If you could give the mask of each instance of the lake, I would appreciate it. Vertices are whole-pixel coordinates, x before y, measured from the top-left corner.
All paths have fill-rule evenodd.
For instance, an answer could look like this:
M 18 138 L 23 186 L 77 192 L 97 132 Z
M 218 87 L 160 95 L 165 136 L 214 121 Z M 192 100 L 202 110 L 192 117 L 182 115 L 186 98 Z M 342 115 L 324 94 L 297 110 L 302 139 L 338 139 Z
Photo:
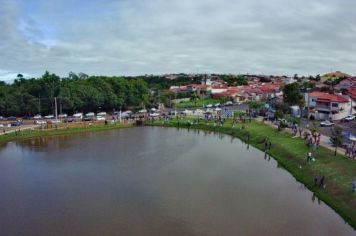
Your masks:
M 339 235 L 355 235 L 355 231 L 337 214 L 332 209 L 322 202 L 285 170 L 279 167 L 276 161 L 260 151 L 226 135 L 171 128 L 142 127 L 111 131 L 90 133 L 67 136 L 48 137 L 8 143 L 0 147 L 0 235 L 144 235 Z

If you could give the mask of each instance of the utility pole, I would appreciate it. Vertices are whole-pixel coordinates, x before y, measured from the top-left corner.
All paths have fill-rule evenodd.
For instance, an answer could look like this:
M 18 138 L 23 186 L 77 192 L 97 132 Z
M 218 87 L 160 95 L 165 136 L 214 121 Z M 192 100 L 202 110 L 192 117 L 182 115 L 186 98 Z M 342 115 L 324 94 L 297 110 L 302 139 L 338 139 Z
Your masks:
M 39 93 L 38 102 L 38 109 L 40 115 L 41 113 L 41 104 L 40 99 L 40 95 Z
M 55 118 L 57 121 L 58 117 L 57 106 L 57 97 L 54 97 L 55 105 Z
M 121 124 L 122 110 L 120 105 L 119 119 L 119 123 Z

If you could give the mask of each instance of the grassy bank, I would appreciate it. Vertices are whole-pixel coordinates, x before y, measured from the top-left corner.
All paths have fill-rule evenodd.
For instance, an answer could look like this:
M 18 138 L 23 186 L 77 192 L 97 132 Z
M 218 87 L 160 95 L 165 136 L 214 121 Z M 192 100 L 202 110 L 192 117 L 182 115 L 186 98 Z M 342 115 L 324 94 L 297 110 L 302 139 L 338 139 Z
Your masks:
M 89 132 L 96 132 L 117 129 L 131 127 L 128 125 L 118 125 L 110 124 L 108 125 L 101 124 L 97 125 L 83 125 L 79 127 L 71 127 L 67 128 L 65 127 L 61 127 L 57 129 L 53 128 L 54 129 L 48 129 L 40 130 L 42 129 L 26 130 L 22 131 L 15 133 L 15 132 L 0 136 L 0 144 L 3 144 L 10 141 L 22 140 L 34 138 L 39 137 L 53 136 L 60 135 L 69 135 L 78 133 Z
M 242 124 L 238 124 L 235 128 L 232 128 L 231 121 L 225 122 L 224 126 L 215 126 L 211 123 L 202 122 L 192 125 L 193 119 L 178 120 L 166 122 L 158 121 L 150 125 L 158 126 L 190 128 L 223 133 L 231 135 L 246 142 L 250 135 L 249 144 L 261 150 L 265 149 L 263 141 L 267 136 L 272 144 L 271 149 L 267 152 L 282 166 L 292 174 L 298 181 L 302 183 L 318 197 L 330 206 L 336 211 L 356 230 L 356 193 L 352 193 L 351 188 L 352 181 L 356 179 L 356 161 L 351 160 L 341 155 L 334 156 L 332 151 L 322 147 L 316 150 L 314 154 L 316 161 L 307 163 L 306 159 L 308 150 L 305 140 L 299 138 L 294 138 L 288 133 L 279 132 L 271 126 L 255 121 L 243 124 L 245 129 L 242 129 Z M 326 188 L 319 188 L 314 186 L 314 175 L 325 176 L 326 184 Z

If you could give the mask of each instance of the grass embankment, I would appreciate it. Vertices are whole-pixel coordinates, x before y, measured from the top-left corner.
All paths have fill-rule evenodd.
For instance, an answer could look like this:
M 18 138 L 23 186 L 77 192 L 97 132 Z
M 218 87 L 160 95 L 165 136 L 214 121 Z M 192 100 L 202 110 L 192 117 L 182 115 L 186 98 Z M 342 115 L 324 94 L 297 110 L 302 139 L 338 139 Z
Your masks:
M 131 127 L 131 125 L 120 125 L 110 124 L 106 125 L 102 124 L 89 125 L 85 124 L 81 124 L 81 125 L 73 127 L 69 126 L 69 127 L 62 126 L 57 128 L 45 129 L 43 130 L 39 129 L 29 130 L 31 129 L 21 131 L 16 133 L 15 132 L 6 134 L 4 135 L 0 135 L 0 144 L 2 144 L 11 141 L 22 140 L 34 138 L 39 137 L 44 137 L 60 135 L 67 135 L 88 132 L 92 132 L 105 131 L 109 130 L 116 129 Z
M 222 103 L 223 102 L 217 99 L 213 99 L 209 98 L 207 99 L 197 99 L 196 101 L 192 101 L 182 102 L 176 104 L 176 108 L 201 108 L 209 104 L 213 105 L 218 103 Z
M 187 119 L 183 120 L 176 120 L 165 122 L 157 121 L 151 125 L 156 126 L 177 127 L 198 129 L 228 134 L 247 142 L 247 132 L 250 136 L 249 144 L 261 150 L 265 149 L 263 141 L 267 136 L 273 145 L 268 152 L 282 166 L 287 170 L 299 181 L 316 194 L 317 197 L 325 202 L 335 210 L 356 230 L 356 193 L 351 193 L 351 185 L 352 181 L 356 180 L 356 161 L 351 160 L 341 155 L 334 156 L 334 152 L 323 147 L 318 149 L 313 153 L 317 161 L 307 163 L 306 159 L 308 150 L 305 140 L 298 137 L 294 139 L 289 133 L 279 132 L 274 128 L 268 125 L 255 121 L 243 124 L 245 129 L 241 129 L 242 124 L 239 124 L 233 129 L 231 121 L 226 121 L 223 127 L 215 126 L 211 123 L 206 124 L 203 120 L 198 124 L 191 125 L 194 119 Z M 319 188 L 314 186 L 314 175 L 325 176 L 326 184 L 326 189 Z

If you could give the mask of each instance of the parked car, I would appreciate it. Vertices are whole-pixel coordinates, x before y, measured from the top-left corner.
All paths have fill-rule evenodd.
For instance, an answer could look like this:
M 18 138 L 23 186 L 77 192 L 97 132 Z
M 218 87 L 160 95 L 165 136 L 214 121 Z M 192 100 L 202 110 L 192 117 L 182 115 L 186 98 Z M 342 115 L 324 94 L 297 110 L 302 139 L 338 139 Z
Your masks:
M 61 122 L 60 120 L 56 119 L 52 119 L 48 122 L 51 124 L 57 124 Z
M 9 121 L 16 121 L 16 117 L 12 116 L 11 116 L 6 119 Z
M 355 119 L 355 116 L 353 115 L 349 115 L 347 116 L 342 120 L 347 121 L 351 121 Z
M 58 118 L 63 119 L 63 118 L 67 118 L 69 116 L 67 114 L 63 113 L 64 114 L 60 114 L 59 113 Z
M 233 102 L 231 101 L 227 101 L 226 103 L 225 101 L 225 106 L 232 106 L 233 104 Z
M 146 109 L 142 109 L 137 112 L 142 114 L 144 113 L 147 113 L 147 110 Z
M 105 112 L 100 112 L 96 114 L 98 115 L 96 116 L 100 116 L 104 117 L 108 114 Z
M 212 108 L 214 106 L 212 104 L 208 104 L 207 106 L 206 104 L 206 108 Z
M 14 121 L 16 122 L 12 122 L 10 123 L 11 127 L 15 127 L 23 125 L 22 124 L 22 122 L 18 121 Z
M 33 117 L 34 120 L 41 119 L 42 119 L 42 116 L 38 114 Z
M 74 119 L 82 119 L 83 117 L 83 113 L 75 113 L 73 116 Z
M 105 116 L 101 116 L 99 114 L 96 118 L 97 121 L 105 121 L 106 120 Z
M 214 103 L 214 107 L 220 107 L 220 103 L 216 103 L 215 105 Z
M 161 114 L 157 113 L 153 112 L 155 113 L 150 113 L 149 116 L 152 117 L 159 117 L 160 115 Z
M 3 127 L 5 126 L 2 124 L 0 124 L 1 129 Z
M 0 116 L 0 120 L 4 120 L 4 117 L 2 116 Z
M 334 125 L 334 123 L 328 120 L 324 120 L 326 121 L 322 121 L 320 124 L 320 126 L 325 127 L 330 127 Z
M 36 121 L 35 119 L 35 124 L 42 124 L 40 125 L 44 124 L 48 123 L 44 120 L 38 119 Z
M 172 116 L 175 116 L 179 113 L 177 111 L 173 110 L 171 110 L 171 112 L 170 110 L 168 114 Z
M 48 115 L 43 117 L 45 118 L 43 119 L 53 119 L 54 117 L 54 115 Z

